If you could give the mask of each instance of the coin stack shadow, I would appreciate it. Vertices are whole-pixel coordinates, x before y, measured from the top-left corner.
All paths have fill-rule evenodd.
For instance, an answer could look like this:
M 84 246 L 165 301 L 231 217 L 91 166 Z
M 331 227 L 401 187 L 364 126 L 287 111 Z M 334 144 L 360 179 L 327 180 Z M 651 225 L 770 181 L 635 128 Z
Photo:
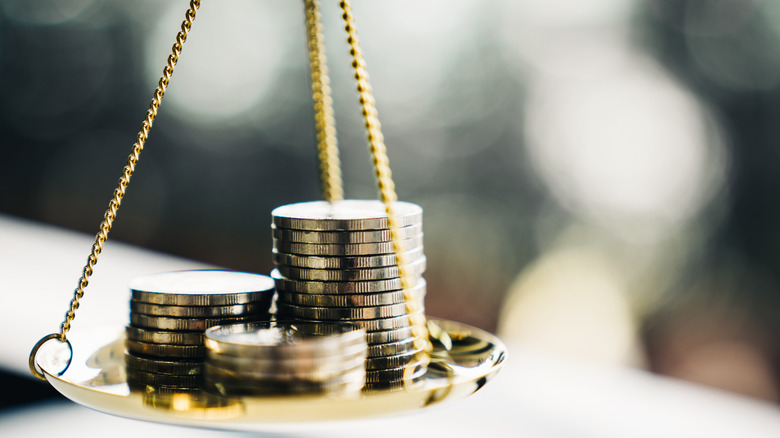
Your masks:
M 364 363 L 367 352 L 364 330 L 353 326 L 327 324 L 277 323 L 240 324 L 215 327 L 206 331 L 204 335 L 207 356 L 204 366 L 205 389 L 225 395 L 287 395 L 316 394 L 343 395 L 359 393 L 364 384 L 365 374 Z
M 130 323 L 126 328 L 125 357 L 128 384 L 131 388 L 159 392 L 198 392 L 202 385 L 203 362 L 206 354 L 203 338 L 203 331 L 217 325 L 270 320 L 269 311 L 274 295 L 273 282 L 268 276 L 241 272 L 213 270 L 195 270 L 160 273 L 137 278 L 131 282 Z
M 353 324 L 365 329 L 368 352 L 366 363 L 366 390 L 400 388 L 409 380 L 421 376 L 426 368 L 415 359 L 418 352 L 415 347 L 384 206 L 380 201 L 346 200 L 332 203 L 321 201 L 281 206 L 272 212 L 275 269 L 271 275 L 277 283 L 277 319 L 313 322 L 341 322 Z M 407 271 L 415 282 L 409 293 L 421 303 L 426 293 L 426 284 L 422 276 L 426 266 L 426 259 L 423 252 L 422 209 L 413 203 L 397 202 L 395 207 L 407 263 Z

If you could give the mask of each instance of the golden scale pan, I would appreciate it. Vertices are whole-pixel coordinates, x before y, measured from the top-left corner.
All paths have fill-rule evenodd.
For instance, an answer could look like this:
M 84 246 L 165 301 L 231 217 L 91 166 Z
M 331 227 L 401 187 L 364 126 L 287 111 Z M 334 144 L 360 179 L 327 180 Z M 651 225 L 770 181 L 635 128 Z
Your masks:
M 200 4 L 200 0 L 191 0 L 143 123 L 107 211 L 60 331 L 43 337 L 32 349 L 29 362 L 32 374 L 48 382 L 63 395 L 78 403 L 96 410 L 123 417 L 184 426 L 234 430 L 266 430 L 275 426 L 366 418 L 408 412 L 465 398 L 484 386 L 500 369 L 506 360 L 506 348 L 498 338 L 484 331 L 453 321 L 423 319 L 422 323 L 413 323 L 413 329 L 421 329 L 429 341 L 425 356 L 429 364 L 424 375 L 398 389 L 379 390 L 348 395 L 312 395 L 224 396 L 203 390 L 195 393 L 167 393 L 131 388 L 128 382 L 124 357 L 124 330 L 120 327 L 78 330 L 68 335 L 75 313 L 119 207 Z M 339 201 L 343 195 L 323 40 L 318 0 L 305 0 L 306 20 L 323 198 L 327 201 Z M 397 199 L 371 90 L 356 32 L 349 2 L 340 1 L 349 46 L 381 199 L 384 204 L 409 314 L 416 300 L 408 298 L 406 292 L 410 287 L 404 274 L 405 262 L 401 256 L 402 243 L 392 203 Z

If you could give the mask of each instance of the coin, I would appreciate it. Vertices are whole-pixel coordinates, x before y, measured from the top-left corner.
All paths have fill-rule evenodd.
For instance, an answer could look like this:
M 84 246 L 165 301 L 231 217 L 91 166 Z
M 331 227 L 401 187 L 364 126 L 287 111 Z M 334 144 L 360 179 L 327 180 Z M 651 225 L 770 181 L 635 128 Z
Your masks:
M 270 298 L 268 294 L 273 292 L 273 281 L 268 277 L 264 275 L 241 272 L 217 270 L 195 270 L 158 273 L 134 279 L 130 284 L 133 300 L 146 303 L 162 305 L 191 306 L 221 306 L 243 304 L 268 300 L 270 306 Z
M 248 315 L 248 316 L 213 319 L 179 318 L 144 315 L 137 313 L 131 313 L 131 323 L 137 327 L 166 330 L 171 330 L 194 331 L 198 330 L 202 331 L 214 326 L 233 323 L 247 322 L 265 320 L 270 318 L 267 314 L 259 315 Z
M 366 359 L 365 364 L 366 370 L 376 370 L 403 367 L 413 362 L 420 350 L 413 349 L 403 353 L 392 355 L 369 358 Z
M 153 386 L 158 385 L 188 387 L 196 387 L 200 385 L 203 379 L 201 375 L 174 375 L 151 373 L 143 371 L 128 369 L 127 374 L 128 381 L 132 380 L 135 383 L 141 383 Z
M 425 367 L 423 362 L 416 362 L 403 367 L 379 370 L 366 371 L 366 383 L 369 384 L 385 382 L 419 378 L 426 373 L 428 367 Z
M 273 227 L 273 237 L 279 240 L 302 243 L 333 244 L 347 244 L 368 243 L 387 242 L 391 241 L 391 234 L 389 229 L 365 231 L 323 231 L 295 230 Z M 422 236 L 422 225 L 414 225 L 406 227 L 399 228 L 399 236 L 403 239 L 409 239 Z
M 150 329 L 131 326 L 126 326 L 126 335 L 128 339 L 149 343 L 184 345 L 203 345 L 203 336 L 202 331 L 189 332 L 181 331 L 173 331 Z
M 416 338 L 409 338 L 391 343 L 375 344 L 369 345 L 367 349 L 368 358 L 391 356 L 407 353 L 415 350 L 415 346 L 414 342 Z
M 315 269 L 292 267 L 281 265 L 276 267 L 285 278 L 310 281 L 367 281 L 399 278 L 399 270 L 397 266 L 374 268 L 345 270 L 347 269 Z M 406 265 L 406 274 L 415 277 L 421 276 L 424 272 L 426 268 L 426 258 L 422 257 Z
M 403 327 L 398 329 L 368 332 L 366 334 L 366 342 L 369 344 L 378 344 L 399 341 L 408 338 L 412 336 L 411 327 Z
M 329 307 L 365 307 L 386 305 L 404 303 L 404 291 L 398 291 L 384 292 L 369 294 L 322 294 L 302 293 L 278 291 L 278 300 L 282 302 L 300 306 Z M 418 286 L 408 291 L 409 294 L 419 300 L 423 299 L 425 295 L 425 283 L 418 282 Z
M 274 262 L 278 265 L 282 265 L 305 268 L 322 269 L 353 269 L 376 268 L 397 265 L 397 259 L 395 254 L 389 254 L 366 256 L 356 256 L 348 257 L 326 256 L 299 255 L 273 251 Z M 404 252 L 405 260 L 409 263 L 423 257 L 423 247 L 417 247 Z
M 345 370 L 364 365 L 366 354 L 365 347 L 361 350 L 350 353 L 318 357 L 305 353 L 297 356 L 293 355 L 286 357 L 261 357 L 231 356 L 208 351 L 206 361 L 214 367 L 239 373 L 243 372 L 250 373 L 262 373 L 267 374 L 276 373 L 300 375 L 302 377 L 324 373 L 341 373 Z
M 279 252 L 303 255 L 326 256 L 361 256 L 372 255 L 391 254 L 395 252 L 393 242 L 360 243 L 358 244 L 328 244 L 298 243 L 281 240 L 273 238 L 273 249 Z M 406 239 L 401 241 L 403 246 L 402 250 L 406 251 L 424 246 L 422 237 L 414 237 L 416 238 Z
M 196 375 L 201 374 L 203 365 L 203 360 L 191 361 L 175 361 L 154 359 L 135 355 L 126 351 L 125 360 L 128 369 L 158 374 L 181 375 Z
M 202 346 L 183 345 L 161 344 L 148 343 L 126 339 L 125 344 L 127 351 L 133 354 L 138 355 L 152 356 L 160 358 L 170 358 L 174 357 L 183 358 L 204 358 L 206 354 L 206 348 Z
M 332 282 L 310 281 L 293 280 L 283 276 L 276 268 L 270 273 L 276 282 L 277 290 L 287 291 L 291 292 L 325 294 L 345 294 L 372 293 L 392 291 L 401 289 L 401 281 L 399 278 L 384 280 L 353 282 Z
M 406 303 L 370 307 L 313 307 L 299 306 L 277 301 L 277 312 L 282 315 L 288 315 L 300 318 L 323 321 L 362 320 L 382 318 L 387 318 L 401 316 L 406 314 Z
M 364 320 L 350 320 L 349 323 L 364 328 L 367 332 L 371 332 L 408 328 L 410 325 L 409 315 L 405 315 L 401 316 L 388 318 L 380 318 Z M 321 321 L 314 319 L 309 319 L 298 317 L 294 318 L 301 322 L 317 323 Z
M 373 230 L 380 230 L 389 228 L 384 204 L 376 200 L 343 200 L 334 202 L 319 201 L 290 204 L 279 207 L 272 211 L 273 223 L 276 227 L 301 230 L 330 231 Z M 395 215 L 399 228 L 422 223 L 422 208 L 414 204 L 399 201 L 394 203 Z
M 280 357 L 308 355 L 324 357 L 361 351 L 365 349 L 365 330 L 354 325 L 297 323 L 291 324 L 277 323 L 241 324 L 227 325 L 207 330 L 204 336 L 204 343 L 209 350 L 216 353 L 242 357 Z
M 183 306 L 163 305 L 150 304 L 136 301 L 131 301 L 131 311 L 147 315 L 192 318 L 215 318 L 235 316 L 246 316 L 254 314 L 265 314 L 269 311 L 270 304 L 253 302 L 255 303 L 227 306 L 195 306 L 187 307 Z

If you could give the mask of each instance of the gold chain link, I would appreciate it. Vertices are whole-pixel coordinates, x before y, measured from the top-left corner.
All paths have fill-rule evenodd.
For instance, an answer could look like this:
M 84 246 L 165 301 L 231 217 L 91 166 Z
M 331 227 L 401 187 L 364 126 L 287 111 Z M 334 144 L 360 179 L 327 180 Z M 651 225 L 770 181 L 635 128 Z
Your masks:
M 322 193 L 325 200 L 331 202 L 343 199 L 343 188 L 333 106 L 327 65 L 327 61 L 318 0 L 305 0 L 307 36 L 308 44 L 315 124 Z
M 121 176 L 100 226 L 91 253 L 85 266 L 64 321 L 62 322 L 59 337 L 61 341 L 66 341 L 66 334 L 70 329 L 71 323 L 79 306 L 79 300 L 83 297 L 84 291 L 88 284 L 99 255 L 111 229 L 118 210 L 138 161 L 166 90 L 185 41 L 195 18 L 196 12 L 200 5 L 200 0 L 191 0 L 175 42 L 172 47 L 172 53 L 168 56 L 166 64 L 139 132 Z
M 365 64 L 358 39 L 350 4 L 347 0 L 343 0 L 339 3 L 343 13 L 350 51 L 353 60 L 352 65 L 355 72 L 355 77 L 366 128 L 368 132 L 367 137 L 373 162 L 381 200 L 385 206 L 392 241 L 402 285 L 407 312 L 410 316 L 413 334 L 415 338 L 415 348 L 421 351 L 420 355 L 427 361 L 432 347 L 426 325 L 426 319 L 420 303 L 409 291 L 414 286 L 413 280 L 409 275 L 402 241 L 394 205 L 397 200 L 394 184 L 376 107 Z

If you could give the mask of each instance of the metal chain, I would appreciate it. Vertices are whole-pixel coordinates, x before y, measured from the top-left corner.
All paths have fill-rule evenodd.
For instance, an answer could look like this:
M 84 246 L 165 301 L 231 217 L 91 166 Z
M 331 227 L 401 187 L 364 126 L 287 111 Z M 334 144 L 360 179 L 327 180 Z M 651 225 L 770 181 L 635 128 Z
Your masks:
M 61 342 L 67 342 L 66 334 L 70 328 L 80 301 L 88 284 L 99 255 L 111 229 L 121 203 L 146 141 L 178 59 L 201 2 L 197 0 L 191 0 L 183 22 L 172 47 L 172 53 L 168 56 L 167 61 L 152 100 L 125 166 L 107 210 L 104 215 L 87 261 L 64 320 L 56 337 Z M 30 356 L 30 365 L 31 371 L 37 378 L 46 379 L 34 365 L 34 356 L 46 340 L 53 339 L 51 334 L 41 340 L 33 349 Z
M 342 16 L 346 24 L 345 29 L 348 35 L 348 41 L 359 94 L 366 128 L 368 132 L 367 137 L 375 171 L 380 197 L 385 206 L 393 246 L 397 261 L 407 312 L 411 321 L 413 335 L 416 349 L 421 351 L 421 355 L 427 362 L 432 347 L 426 325 L 426 319 L 419 301 L 408 292 L 414 286 L 413 280 L 409 275 L 400 232 L 394 205 L 397 200 L 395 189 L 386 148 L 371 87 L 368 81 L 368 75 L 359 42 L 349 1 L 341 0 L 340 5 L 343 12 Z
M 333 107 L 322 26 L 318 0 L 304 0 L 306 11 L 306 22 L 314 113 L 315 125 L 322 193 L 325 200 L 331 202 L 343 199 L 343 187 Z

